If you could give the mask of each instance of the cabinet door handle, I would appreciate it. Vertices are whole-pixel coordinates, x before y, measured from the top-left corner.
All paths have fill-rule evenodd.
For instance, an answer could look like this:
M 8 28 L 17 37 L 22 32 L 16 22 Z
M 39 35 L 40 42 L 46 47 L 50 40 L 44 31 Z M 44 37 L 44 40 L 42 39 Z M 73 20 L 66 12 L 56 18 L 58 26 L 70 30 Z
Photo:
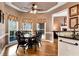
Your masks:
M 58 40 L 61 42 L 73 45 L 78 46 L 78 43 L 74 43 L 68 42 L 62 40 Z

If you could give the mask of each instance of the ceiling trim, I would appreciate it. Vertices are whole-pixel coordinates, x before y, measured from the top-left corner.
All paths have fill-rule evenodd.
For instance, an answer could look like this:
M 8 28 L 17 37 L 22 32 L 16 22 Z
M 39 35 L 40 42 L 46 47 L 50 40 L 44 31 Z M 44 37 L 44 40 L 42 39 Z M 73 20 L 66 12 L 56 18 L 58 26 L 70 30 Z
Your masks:
M 57 2 L 59 3 L 55 6 L 45 11 L 38 11 L 38 13 L 46 13 L 51 11 L 67 3 L 68 2 Z M 18 11 L 23 12 L 27 12 L 29 11 L 23 10 L 17 7 L 10 2 L 5 2 L 7 5 L 17 10 Z
M 17 7 L 10 2 L 6 2 L 4 3 L 11 7 L 17 10 L 18 11 L 23 12 L 27 12 L 29 11 L 23 10 Z
M 55 6 L 51 8 L 46 11 L 42 11 L 38 13 L 46 13 L 52 11 L 57 8 L 67 3 L 68 2 L 57 2 L 59 3 Z

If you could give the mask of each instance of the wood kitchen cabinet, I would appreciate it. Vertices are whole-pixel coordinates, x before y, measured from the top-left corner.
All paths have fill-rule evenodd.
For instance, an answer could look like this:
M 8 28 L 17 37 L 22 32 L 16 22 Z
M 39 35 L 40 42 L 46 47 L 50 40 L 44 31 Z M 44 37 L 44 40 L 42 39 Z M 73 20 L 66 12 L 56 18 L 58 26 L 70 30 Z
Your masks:
M 59 37 L 58 40 L 58 55 L 61 56 L 79 56 L 79 45 L 79 41 L 77 40 L 70 39 L 66 38 L 63 38 Z M 73 44 L 77 43 L 78 45 L 73 45 Z M 63 42 L 59 41 L 61 40 L 65 42 Z M 74 43 L 72 44 L 68 44 L 70 43 Z M 65 43 L 68 42 L 69 42 L 69 43 Z

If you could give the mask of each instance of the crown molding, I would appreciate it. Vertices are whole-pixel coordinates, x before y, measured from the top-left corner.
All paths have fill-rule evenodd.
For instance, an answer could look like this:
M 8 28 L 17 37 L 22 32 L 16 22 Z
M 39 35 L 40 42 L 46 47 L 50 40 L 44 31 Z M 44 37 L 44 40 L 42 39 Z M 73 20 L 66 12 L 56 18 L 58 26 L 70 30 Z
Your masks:
M 45 11 L 38 11 L 38 13 L 46 13 L 52 11 L 57 8 L 67 3 L 68 2 L 58 2 L 58 4 L 56 6 L 52 7 L 49 9 Z M 12 2 L 6 2 L 4 3 L 11 7 L 17 10 L 17 11 L 24 12 L 29 12 L 25 10 L 23 10 L 13 5 Z

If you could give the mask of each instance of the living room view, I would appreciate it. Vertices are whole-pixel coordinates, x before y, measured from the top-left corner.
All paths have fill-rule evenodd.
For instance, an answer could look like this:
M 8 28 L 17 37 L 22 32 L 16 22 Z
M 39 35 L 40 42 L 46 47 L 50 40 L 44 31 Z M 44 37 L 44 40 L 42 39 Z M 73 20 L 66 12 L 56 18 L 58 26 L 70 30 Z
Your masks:
M 79 46 L 78 48 L 79 43 L 78 39 L 79 39 L 78 25 L 79 21 L 78 20 L 78 16 L 79 12 L 78 11 L 79 3 L 77 2 L 0 2 L 0 55 L 3 56 L 62 56 L 79 55 L 79 50 L 78 52 Z

